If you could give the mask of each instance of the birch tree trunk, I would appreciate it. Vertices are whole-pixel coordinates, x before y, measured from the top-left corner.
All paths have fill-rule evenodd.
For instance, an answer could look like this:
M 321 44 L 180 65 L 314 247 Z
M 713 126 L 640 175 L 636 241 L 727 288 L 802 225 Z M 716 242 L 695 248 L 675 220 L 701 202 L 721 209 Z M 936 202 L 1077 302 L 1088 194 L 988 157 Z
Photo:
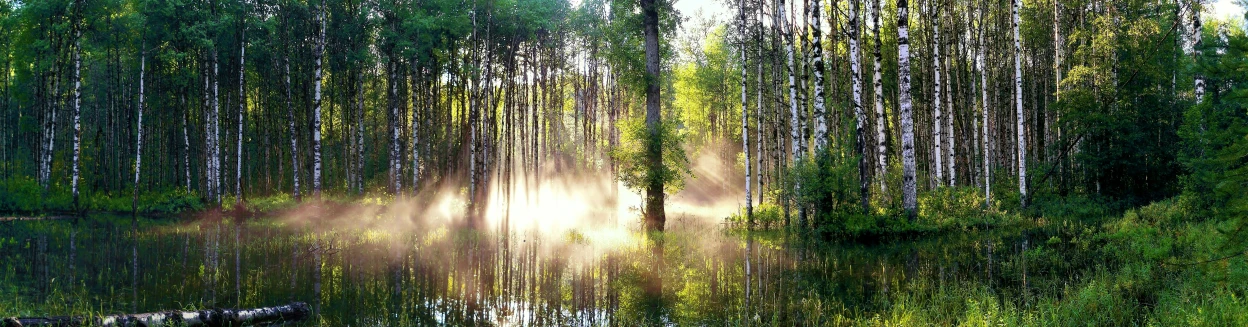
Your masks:
M 135 159 L 134 180 L 132 198 L 132 215 L 137 216 L 137 204 L 139 184 L 142 164 L 143 126 L 142 122 L 143 118 L 145 87 L 145 80 L 144 76 L 146 59 L 145 51 L 141 51 L 140 57 L 139 88 L 137 108 L 137 115 L 138 121 L 137 125 L 136 150 Z
M 390 63 L 387 68 L 389 77 L 387 81 L 388 85 L 390 129 L 390 170 L 389 175 L 391 187 L 396 196 L 400 196 L 402 191 L 399 176 L 401 174 L 399 140 L 399 131 L 400 125 L 398 121 L 399 116 L 398 109 L 398 99 L 396 76 L 394 63 Z
M 185 191 L 189 194 L 191 191 L 191 172 L 189 158 L 190 150 L 190 146 L 188 128 L 188 122 L 189 108 L 186 104 L 185 90 L 184 88 L 183 93 L 180 97 L 180 103 L 183 109 L 182 117 L 183 151 L 183 161 L 185 185 Z
M 74 66 L 71 77 L 74 83 L 72 99 L 74 133 L 73 144 L 72 175 L 72 180 L 71 184 L 74 210 L 76 211 L 80 210 L 79 201 L 79 192 L 78 183 L 80 175 L 80 170 L 79 165 L 81 150 L 81 109 L 80 105 L 81 97 L 81 80 L 80 76 L 81 60 L 81 30 L 75 27 L 75 42 L 73 56 Z
M 861 203 L 864 214 L 870 212 L 869 192 L 870 178 L 868 170 L 869 167 L 865 144 L 866 140 L 864 132 L 866 118 L 862 104 L 862 88 L 861 67 L 859 51 L 859 23 L 858 8 L 859 0 L 849 0 L 848 38 L 852 85 L 852 104 L 855 117 L 855 152 L 859 155 L 858 163 L 860 183 L 859 188 Z
M 241 205 L 242 201 L 241 180 L 243 149 L 243 134 L 244 124 L 243 120 L 247 105 L 245 86 L 245 25 L 245 17 L 244 22 L 241 28 L 239 49 L 240 53 L 238 77 L 239 79 L 239 104 L 237 120 L 236 149 L 235 166 L 236 170 L 235 183 L 235 205 Z
M 220 148 L 219 99 L 219 90 L 218 86 L 219 80 L 219 74 L 217 58 L 217 54 L 214 49 L 212 56 L 213 74 L 211 104 L 212 102 L 212 118 L 210 122 L 212 125 L 212 143 L 211 150 L 212 154 L 209 160 L 211 164 L 210 172 L 211 176 L 210 180 L 211 188 L 211 202 L 216 202 L 219 207 L 222 201 L 221 194 L 220 169 Z
M 935 172 L 935 178 L 937 187 L 945 185 L 944 172 L 945 168 L 943 164 L 944 151 L 942 149 L 942 127 L 944 118 L 942 115 L 942 87 L 940 58 L 941 54 L 940 24 L 939 11 L 939 5 L 936 5 L 929 9 L 932 10 L 931 22 L 933 33 L 933 42 L 932 63 L 934 71 L 934 89 L 933 106 L 934 110 L 933 129 L 934 158 L 936 167 Z
M 291 149 L 291 156 L 293 191 L 293 196 L 297 201 L 301 198 L 301 193 L 299 177 L 300 177 L 299 170 L 297 132 L 293 110 L 292 101 L 289 61 L 289 57 L 286 57 L 283 64 L 284 68 L 285 102 L 286 105 Z
M 318 38 L 314 50 L 314 74 L 313 123 L 312 127 L 313 145 L 312 149 L 313 153 L 313 165 L 312 172 L 313 196 L 319 199 L 321 192 L 321 172 L 322 168 L 321 147 L 321 129 L 322 83 L 322 67 L 323 55 L 326 42 L 326 12 L 325 1 L 322 0 L 317 20 L 319 27 Z
M 882 193 L 887 193 L 887 184 L 885 176 L 887 170 L 886 125 L 889 123 L 885 120 L 884 111 L 882 76 L 882 55 L 881 51 L 882 45 L 880 33 L 880 26 L 881 22 L 880 13 L 880 0 L 873 0 L 872 9 L 873 22 L 872 26 L 875 46 L 874 49 L 873 84 L 874 104 L 876 124 L 876 154 L 877 176 Z
M 983 167 L 983 183 L 985 198 L 984 208 L 989 208 L 991 205 L 991 161 L 992 155 L 990 149 L 989 125 L 988 84 L 988 73 L 985 62 L 986 41 L 985 21 L 982 3 L 978 8 L 978 18 L 980 27 L 979 38 L 979 44 L 976 53 L 976 61 L 977 67 L 980 72 L 980 82 L 982 125 L 982 147 L 983 157 L 982 161 Z
M 1192 26 L 1191 32 L 1192 46 L 1192 54 L 1194 58 L 1198 56 L 1203 40 L 1202 32 L 1201 7 L 1200 0 L 1192 0 L 1190 7 Z M 1205 81 L 1203 75 L 1197 72 L 1194 77 L 1194 98 L 1197 104 L 1202 102 L 1205 91 Z
M 356 137 L 355 141 L 356 145 L 355 152 L 358 170 L 355 175 L 357 191 L 359 194 L 363 194 L 363 176 L 365 171 L 364 150 L 364 122 L 365 116 L 363 80 L 363 73 L 357 73 L 357 89 L 359 93 L 357 98 L 356 109 L 357 122 L 356 129 Z
M 740 10 L 738 30 L 740 34 L 738 36 L 740 41 L 738 49 L 741 61 L 741 69 L 740 67 L 741 79 L 740 83 L 741 91 L 741 126 L 742 146 L 744 158 L 745 196 L 745 202 L 747 222 L 747 226 L 752 225 L 753 220 L 752 213 L 753 208 L 752 203 L 751 180 L 751 161 L 749 145 L 748 113 L 747 106 L 746 69 L 747 71 L 746 44 L 746 29 L 745 8 L 746 4 L 745 0 L 740 1 Z
M 787 68 L 789 84 L 790 116 L 791 154 L 795 163 L 800 154 L 799 151 L 799 131 L 797 127 L 799 123 L 798 108 L 797 85 L 796 81 L 794 43 L 792 29 L 788 27 L 787 21 L 788 19 L 785 10 L 784 0 L 779 0 L 778 10 L 779 22 L 784 35 L 785 46 L 787 55 Z
M 421 169 L 419 153 L 420 144 L 419 135 L 420 128 L 418 110 L 420 106 L 418 100 L 418 94 L 415 90 L 417 83 L 412 83 L 411 100 L 413 104 L 413 109 L 411 115 L 411 137 L 412 181 L 413 194 L 419 191 L 420 171 Z M 412 66 L 413 75 L 417 73 L 416 61 L 413 59 Z
M 899 109 L 902 133 L 903 181 L 903 206 L 912 221 L 916 213 L 917 203 L 917 196 L 915 172 L 915 157 L 912 107 L 910 72 L 908 17 L 908 0 L 898 0 L 897 5 L 898 18 L 899 76 L 900 110 Z
M 1025 117 L 1023 109 L 1022 96 L 1021 48 L 1021 42 L 1019 30 L 1019 12 L 1021 5 L 1021 0 L 1012 0 L 1012 22 L 1014 42 L 1014 54 L 1015 85 L 1014 92 L 1017 121 L 1016 133 L 1017 139 L 1018 179 L 1020 195 L 1020 206 L 1025 207 L 1027 204 L 1026 151 L 1025 126 Z
M 810 15 L 808 24 L 810 29 L 812 47 L 808 50 L 811 51 L 814 80 L 813 116 L 815 127 L 815 151 L 824 151 L 828 142 L 825 98 L 824 65 L 822 57 L 823 49 L 822 45 L 821 16 L 821 0 L 810 0 Z

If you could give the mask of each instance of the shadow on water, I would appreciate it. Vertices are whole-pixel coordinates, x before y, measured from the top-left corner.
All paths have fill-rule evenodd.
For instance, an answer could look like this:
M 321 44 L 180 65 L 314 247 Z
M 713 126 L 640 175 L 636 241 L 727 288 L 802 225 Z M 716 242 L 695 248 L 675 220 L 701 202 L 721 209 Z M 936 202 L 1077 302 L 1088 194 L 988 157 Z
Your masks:
M 449 325 L 567 325 L 588 326 L 764 324 L 779 325 L 834 322 L 845 317 L 864 317 L 886 309 L 895 293 L 967 285 L 985 286 L 1005 295 L 1026 296 L 1026 261 L 1019 259 L 1025 239 L 1006 232 L 970 232 L 923 240 L 870 245 L 815 245 L 792 242 L 778 232 L 756 232 L 749 237 L 726 232 L 716 226 L 674 226 L 664 235 L 605 244 L 574 230 L 557 236 L 519 230 L 506 235 L 441 226 L 415 232 L 396 233 L 382 228 L 349 228 L 319 229 L 266 220 L 246 222 L 204 221 L 178 224 L 144 220 L 132 228 L 128 218 L 101 216 L 83 220 L 74 227 L 69 221 L 6 221 L 0 231 L 0 296 L 0 315 L 34 316 L 89 312 L 100 313 L 144 312 L 183 308 L 272 306 L 295 300 L 312 304 L 318 318 L 308 324 L 400 326 Z M 1051 272 L 1031 279 L 1054 282 L 1064 276 Z

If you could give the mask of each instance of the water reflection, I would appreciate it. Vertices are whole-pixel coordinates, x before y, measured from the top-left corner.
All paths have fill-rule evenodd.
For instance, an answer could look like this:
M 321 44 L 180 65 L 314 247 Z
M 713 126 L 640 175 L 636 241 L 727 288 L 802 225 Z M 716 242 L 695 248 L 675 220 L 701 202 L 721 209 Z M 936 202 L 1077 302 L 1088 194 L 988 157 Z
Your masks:
M 895 293 L 979 283 L 1006 294 L 1022 294 L 1038 280 L 1019 256 L 1027 247 L 1026 239 L 1000 237 L 990 233 L 970 233 L 923 241 L 867 245 L 814 246 L 775 232 L 757 232 L 746 235 L 727 234 L 713 225 L 671 229 L 666 235 L 606 246 L 575 231 L 556 236 L 525 229 L 504 234 L 443 227 L 399 234 L 383 229 L 320 228 L 263 221 L 251 222 L 207 221 L 174 225 L 148 222 L 133 227 L 107 219 L 86 219 L 75 227 L 64 221 L 16 221 L 0 230 L 0 280 L 0 295 L 15 297 L 28 306 L 0 309 L 3 315 L 56 315 L 75 309 L 106 313 L 145 312 L 179 308 L 256 307 L 303 301 L 312 305 L 317 318 L 308 325 L 505 325 L 625 326 L 640 325 L 788 325 L 868 315 L 886 308 Z M 1040 275 L 1042 284 L 1061 271 Z

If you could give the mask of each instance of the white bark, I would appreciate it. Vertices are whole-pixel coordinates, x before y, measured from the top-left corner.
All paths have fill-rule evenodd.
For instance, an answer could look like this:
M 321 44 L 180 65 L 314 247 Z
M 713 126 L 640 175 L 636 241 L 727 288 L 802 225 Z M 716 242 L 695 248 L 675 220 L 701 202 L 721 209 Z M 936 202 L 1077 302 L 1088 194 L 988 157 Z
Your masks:
M 980 72 L 980 90 L 981 96 L 980 100 L 982 119 L 982 140 L 983 183 L 985 198 L 985 207 L 989 207 L 991 203 L 991 167 L 990 163 L 992 158 L 990 149 L 989 124 L 988 87 L 987 83 L 988 79 L 988 73 L 985 62 L 986 40 L 986 34 L 984 31 L 984 19 L 983 6 L 979 6 L 979 21 L 980 25 L 979 42 L 976 58 L 977 67 Z
M 80 44 L 81 34 L 81 30 L 76 30 L 75 35 L 75 50 L 73 54 L 74 66 L 71 77 L 74 83 L 72 99 L 74 133 L 73 144 L 72 181 L 72 193 L 75 210 L 79 209 L 79 194 L 78 183 L 80 175 L 80 170 L 79 165 L 81 149 L 81 109 L 80 105 L 81 95 L 81 80 L 80 76 L 81 60 L 81 48 Z
M 239 109 L 237 118 L 236 147 L 235 167 L 236 172 L 235 181 L 235 205 L 239 205 L 242 201 L 241 180 L 241 171 L 243 152 L 243 134 L 244 124 L 243 120 L 247 104 L 245 82 L 245 40 L 240 43 L 239 82 Z
M 1016 131 L 1017 141 L 1018 179 L 1020 194 L 1020 205 L 1025 207 L 1027 203 L 1026 153 L 1025 124 L 1025 115 L 1023 110 L 1022 93 L 1021 50 L 1021 41 L 1019 31 L 1019 12 L 1021 5 L 1021 0 L 1013 0 L 1012 16 L 1012 21 L 1014 41 L 1015 99 L 1015 103 L 1017 118 L 1017 124 Z
M 908 18 L 908 0 L 898 0 L 898 26 L 899 68 L 900 117 L 902 133 L 903 181 L 903 206 L 909 216 L 914 217 L 917 206 L 917 195 L 915 175 L 915 156 L 912 111 L 912 102 L 911 93 Z
M 740 34 L 738 36 L 741 41 L 738 49 L 741 62 L 740 72 L 741 76 L 740 84 L 741 90 L 741 128 L 742 146 L 744 158 L 745 196 L 745 202 L 747 223 L 752 224 L 752 211 L 751 172 L 751 161 L 749 145 L 749 139 L 746 80 L 747 74 L 746 42 L 745 19 L 745 10 L 746 2 L 742 0 L 740 4 L 740 12 L 738 30 Z
M 825 102 L 824 71 L 824 65 L 822 57 L 823 47 L 822 48 L 821 13 L 821 0 L 810 0 L 810 19 L 808 23 L 810 28 L 812 48 L 810 49 L 812 57 L 812 66 L 814 77 L 814 92 L 813 107 L 814 111 L 813 116 L 815 127 L 815 147 L 816 151 L 824 151 L 828 142 L 826 108 Z
M 399 143 L 399 131 L 400 125 L 398 121 L 399 115 L 398 111 L 397 86 L 395 68 L 392 63 L 388 73 L 389 77 L 387 81 L 388 85 L 390 113 L 389 118 L 391 119 L 390 144 L 390 171 L 389 175 L 391 187 L 396 196 L 400 196 L 402 191 L 400 179 L 401 167 Z
M 219 78 L 219 72 L 216 52 L 214 51 L 212 58 L 213 71 L 212 92 L 212 118 L 211 122 L 212 126 L 212 145 L 211 149 L 212 154 L 210 158 L 211 166 L 210 172 L 211 176 L 210 183 L 212 188 L 211 197 L 212 201 L 220 205 L 222 200 L 221 195 L 221 184 L 220 175 L 221 171 L 220 158 L 220 143 L 219 104 L 219 90 L 218 86 Z
M 289 63 L 289 58 L 284 58 L 284 84 L 286 91 L 286 107 L 288 116 L 289 130 L 291 150 L 293 190 L 293 196 L 297 201 L 300 197 L 300 189 L 298 156 L 297 135 L 295 120 L 293 112 L 291 93 L 291 87 Z
M 934 111 L 933 128 L 933 138 L 934 150 L 933 157 L 935 160 L 935 178 L 937 187 L 945 185 L 944 172 L 945 168 L 943 164 L 944 154 L 942 147 L 942 127 L 944 118 L 942 115 L 942 87 L 940 58 L 941 54 L 940 21 L 937 7 L 931 9 L 937 12 L 932 13 L 933 44 L 934 50 L 932 53 L 932 63 L 934 71 L 934 88 L 933 107 Z
M 1200 0 L 1193 0 L 1190 8 L 1192 23 L 1191 37 L 1192 41 L 1192 54 L 1194 58 L 1199 55 L 1199 50 L 1203 41 L 1202 31 L 1201 8 Z M 1194 96 L 1196 103 L 1200 103 L 1203 99 L 1205 91 L 1205 83 L 1204 78 L 1198 71 L 1194 77 Z
M 137 130 L 136 145 L 134 179 L 132 199 L 132 213 L 137 213 L 137 201 L 141 170 L 141 164 L 143 141 L 143 121 L 145 86 L 145 78 L 144 78 L 146 58 L 144 50 L 140 56 L 139 88 L 137 108 Z
M 797 86 L 795 71 L 795 59 L 792 30 L 787 24 L 787 17 L 785 13 L 784 0 L 779 0 L 779 20 L 784 35 L 787 58 L 787 68 L 789 84 L 790 114 L 791 150 L 795 163 L 800 157 L 800 148 L 799 118 L 798 107 Z
M 867 159 L 865 130 L 866 118 L 862 104 L 862 88 L 861 67 L 859 51 L 859 33 L 858 0 L 848 0 L 849 9 L 848 36 L 852 86 L 852 104 L 855 117 L 855 149 L 859 157 L 860 196 L 864 212 L 869 211 L 869 196 L 868 192 L 870 181 L 868 170 L 868 157 Z
M 887 192 L 887 183 L 884 177 L 887 170 L 886 126 L 887 122 L 884 117 L 884 112 L 882 78 L 882 61 L 880 27 L 881 22 L 880 15 L 880 0 L 874 0 L 872 5 L 874 48 L 873 84 L 875 117 L 876 121 L 876 154 L 877 176 L 882 192 Z
M 356 129 L 356 146 L 355 153 L 357 162 L 356 183 L 357 191 L 363 194 L 363 178 L 365 162 L 363 157 L 364 153 L 364 107 L 363 73 L 357 73 L 357 92 L 359 92 L 357 100 L 356 109 L 357 122 Z
M 420 168 L 419 147 L 420 149 L 419 135 L 420 127 L 417 108 L 419 108 L 418 95 L 416 91 L 417 87 L 417 83 L 412 83 L 412 88 L 411 93 L 413 108 L 411 115 L 411 138 L 412 182 L 413 194 L 418 192 L 420 177 Z M 418 72 L 415 61 L 412 62 L 412 71 L 414 75 Z
M 318 15 L 319 29 L 319 34 L 314 51 L 314 93 L 313 124 L 312 128 L 313 144 L 313 175 L 312 180 L 314 197 L 320 198 L 321 188 L 321 172 L 322 168 L 321 147 L 321 117 L 322 95 L 322 64 L 325 45 L 326 33 L 325 1 L 321 0 L 321 9 Z
M 183 143 L 184 148 L 183 155 L 183 159 L 185 190 L 188 194 L 191 192 L 191 183 L 190 162 L 189 158 L 190 148 L 188 129 L 188 123 L 189 107 L 186 106 L 185 94 L 180 96 L 180 103 L 183 109 L 182 121 Z

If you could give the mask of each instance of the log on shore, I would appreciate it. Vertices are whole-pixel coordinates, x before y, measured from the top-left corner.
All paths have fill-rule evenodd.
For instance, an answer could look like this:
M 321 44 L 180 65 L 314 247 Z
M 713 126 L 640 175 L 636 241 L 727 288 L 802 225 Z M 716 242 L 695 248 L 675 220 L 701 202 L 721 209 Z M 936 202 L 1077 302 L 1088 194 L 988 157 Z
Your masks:
M 0 327 L 19 327 L 42 326 L 62 327 L 95 326 L 107 327 L 114 326 L 184 326 L 188 327 L 197 326 L 215 327 L 222 326 L 255 326 L 300 321 L 308 318 L 311 314 L 311 307 L 302 301 L 280 306 L 249 309 L 215 309 L 195 311 L 170 311 L 151 313 L 112 315 L 96 317 L 72 316 L 21 318 L 7 318 L 0 322 Z

